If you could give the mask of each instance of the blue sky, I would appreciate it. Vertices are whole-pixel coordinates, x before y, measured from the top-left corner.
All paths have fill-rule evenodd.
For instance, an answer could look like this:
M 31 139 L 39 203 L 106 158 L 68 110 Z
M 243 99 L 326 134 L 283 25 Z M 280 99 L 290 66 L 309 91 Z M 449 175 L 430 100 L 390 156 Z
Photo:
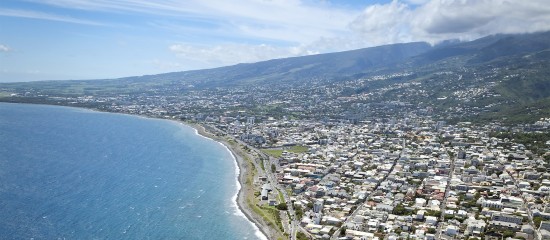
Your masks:
M 434 43 L 447 39 L 469 40 L 496 33 L 515 33 L 550 30 L 550 6 L 543 0 L 520 1 L 506 0 L 411 0 L 404 1 L 316 0 L 159 0 L 155 1 L 139 0 L 2 0 L 0 4 L 0 82 L 27 81 L 56 79 L 100 79 L 207 68 L 278 58 L 348 50 L 400 42 L 423 41 Z

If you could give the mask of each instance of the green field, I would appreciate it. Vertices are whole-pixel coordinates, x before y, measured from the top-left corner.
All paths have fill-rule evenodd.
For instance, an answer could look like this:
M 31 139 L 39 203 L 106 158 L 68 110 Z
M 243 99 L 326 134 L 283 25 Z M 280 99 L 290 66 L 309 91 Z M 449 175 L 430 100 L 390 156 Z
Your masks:
M 310 150 L 309 149 L 309 148 L 305 146 L 293 146 L 289 148 L 275 149 L 263 149 L 264 152 L 274 157 L 278 158 L 282 156 L 283 151 L 291 152 L 296 153 L 304 153 Z

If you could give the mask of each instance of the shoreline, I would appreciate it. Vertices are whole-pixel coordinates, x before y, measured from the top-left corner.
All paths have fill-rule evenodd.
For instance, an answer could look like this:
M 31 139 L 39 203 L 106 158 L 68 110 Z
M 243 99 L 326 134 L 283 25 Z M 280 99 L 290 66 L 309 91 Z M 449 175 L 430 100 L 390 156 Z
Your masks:
M 98 109 L 61 105 L 42 104 L 30 103 L 19 103 L 1 102 L 8 104 L 19 104 L 38 105 L 56 107 L 66 107 L 78 110 L 89 111 L 97 113 L 106 113 L 126 115 L 128 116 L 145 118 L 153 120 L 166 120 L 194 129 L 197 135 L 208 139 L 218 143 L 225 147 L 229 151 L 232 156 L 234 163 L 236 163 L 236 170 L 238 189 L 237 195 L 235 200 L 238 209 L 244 216 L 254 227 L 262 235 L 254 234 L 260 239 L 267 239 L 265 240 L 275 239 L 275 234 L 271 233 L 273 231 L 263 219 L 262 217 L 257 215 L 248 205 L 246 201 L 246 192 L 253 190 L 253 186 L 246 183 L 246 179 L 248 171 L 247 167 L 242 155 L 238 153 L 236 149 L 224 139 L 210 132 L 202 125 L 198 123 L 189 123 L 181 120 L 169 118 L 161 118 L 145 115 L 124 113 L 104 111 Z M 248 189 L 248 187 L 252 187 L 252 189 Z
M 274 239 L 271 233 L 271 228 L 265 223 L 261 217 L 256 215 L 249 207 L 246 202 L 246 192 L 251 190 L 246 188 L 249 187 L 246 182 L 247 171 L 249 171 L 246 166 L 243 158 L 240 154 L 236 153 L 236 150 L 224 139 L 217 136 L 206 130 L 204 126 L 200 124 L 191 123 L 187 123 L 182 121 L 177 121 L 196 130 L 196 134 L 214 141 L 219 143 L 225 147 L 231 154 L 237 166 L 237 180 L 239 187 L 236 199 L 236 203 L 239 211 L 243 213 L 247 220 L 251 222 L 263 235 L 260 239 Z

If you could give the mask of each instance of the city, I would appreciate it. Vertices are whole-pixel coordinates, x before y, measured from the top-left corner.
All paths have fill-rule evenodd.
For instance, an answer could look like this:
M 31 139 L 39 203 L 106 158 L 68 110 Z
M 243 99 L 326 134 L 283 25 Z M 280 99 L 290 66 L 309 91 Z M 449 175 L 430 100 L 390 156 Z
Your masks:
M 371 116 L 362 120 L 308 116 L 308 109 L 325 109 L 327 116 L 342 116 L 349 100 L 338 95 L 307 95 L 298 90 L 279 94 L 246 91 L 237 89 L 222 89 L 191 92 L 185 96 L 145 95 L 91 96 L 67 97 L 49 96 L 45 98 L 62 105 L 91 107 L 103 111 L 132 114 L 183 121 L 206 129 L 206 134 L 225 141 L 238 155 L 245 156 L 252 169 L 248 182 L 252 187 L 248 202 L 265 223 L 275 229 L 270 236 L 287 237 L 294 239 L 314 238 L 319 239 L 501 239 L 511 237 L 515 239 L 550 239 L 550 210 L 547 206 L 550 189 L 550 175 L 547 171 L 550 144 L 548 130 L 550 119 L 544 118 L 531 124 L 508 126 L 499 123 L 477 124 L 462 122 L 451 124 L 441 120 L 434 120 L 431 110 L 405 102 L 396 101 L 368 106 Z M 14 98 L 45 100 L 41 92 L 13 93 Z M 538 144 L 525 144 L 514 134 L 545 140 Z M 324 88 L 328 93 L 335 90 Z

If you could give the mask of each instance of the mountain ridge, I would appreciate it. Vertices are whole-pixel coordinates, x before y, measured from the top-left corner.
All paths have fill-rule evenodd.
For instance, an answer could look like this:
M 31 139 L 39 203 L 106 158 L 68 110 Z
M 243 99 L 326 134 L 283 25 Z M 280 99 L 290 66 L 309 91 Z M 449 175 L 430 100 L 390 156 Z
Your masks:
M 264 95 L 275 99 L 282 98 L 275 102 L 284 102 L 289 100 L 280 96 L 290 89 L 298 89 L 303 92 L 314 91 L 319 98 L 356 98 L 364 95 L 365 100 L 354 102 L 360 105 L 396 101 L 434 109 L 441 119 L 469 120 L 482 119 L 490 121 L 496 119 L 505 120 L 518 113 L 514 118 L 532 121 L 538 117 L 546 117 L 550 99 L 550 31 L 526 34 L 504 34 L 489 36 L 467 42 L 449 42 L 434 46 L 420 42 L 395 44 L 341 52 L 270 60 L 254 63 L 248 63 L 203 70 L 197 70 L 103 80 L 67 81 L 56 81 L 0 84 L 0 101 L 34 101 L 23 97 L 27 92 L 35 96 L 43 96 L 40 101 L 53 102 L 46 98 L 59 97 L 140 95 L 161 96 L 182 96 L 190 92 L 205 91 L 209 94 L 226 91 L 246 93 L 248 101 L 255 98 L 254 93 L 264 91 Z M 340 116 L 363 115 L 352 105 L 341 111 Z M 525 109 L 530 109 L 528 116 L 524 116 Z M 251 105 L 242 101 L 241 106 Z M 304 102 L 317 102 L 311 99 Z M 14 94 L 19 97 L 8 97 Z

